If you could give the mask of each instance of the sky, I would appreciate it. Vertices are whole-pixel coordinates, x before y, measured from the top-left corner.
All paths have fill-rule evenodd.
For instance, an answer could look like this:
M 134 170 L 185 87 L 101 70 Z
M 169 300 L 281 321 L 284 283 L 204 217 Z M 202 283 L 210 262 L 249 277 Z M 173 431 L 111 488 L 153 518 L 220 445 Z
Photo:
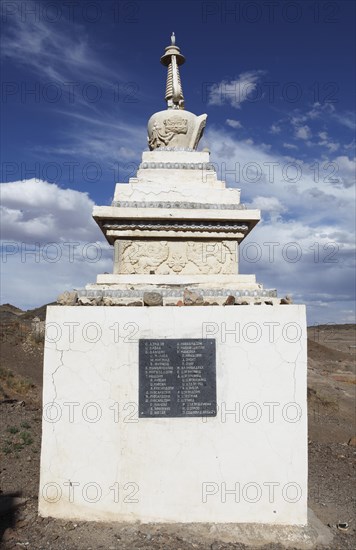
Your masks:
M 55 300 L 59 293 L 95 282 L 97 273 L 112 272 L 112 251 L 91 216 L 93 205 L 110 205 L 116 184 L 134 176 L 147 143 L 147 122 L 152 113 L 165 109 L 166 69 L 159 63 L 173 31 L 187 62 L 180 68 L 186 109 L 198 115 L 208 113 L 207 128 L 198 149 L 208 147 L 219 177 L 229 186 L 241 188 L 241 201 L 248 207 L 261 209 L 262 220 L 240 246 L 240 273 L 254 273 L 265 288 L 277 289 L 280 296 L 291 294 L 295 303 L 306 303 L 308 324 L 354 322 L 355 168 L 355 3 L 350 1 L 268 0 L 241 1 L 199 0 L 151 1 L 141 0 L 41 0 L 1 0 L 1 123 L 1 302 L 29 309 Z

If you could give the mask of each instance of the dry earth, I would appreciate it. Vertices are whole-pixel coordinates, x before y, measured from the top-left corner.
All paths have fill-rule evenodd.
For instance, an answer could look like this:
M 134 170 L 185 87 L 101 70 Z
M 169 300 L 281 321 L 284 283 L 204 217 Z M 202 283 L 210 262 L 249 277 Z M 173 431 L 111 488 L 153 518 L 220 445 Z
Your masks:
M 33 330 L 33 318 L 45 319 L 45 307 L 25 313 L 10 305 L 2 305 L 0 309 L 1 342 L 2 346 L 0 373 L 0 545 L 6 550 L 22 548 L 57 550 L 147 550 L 202 550 L 208 548 L 212 550 L 242 549 L 247 547 L 241 544 L 228 544 L 217 541 L 212 544 L 194 541 L 182 529 L 177 533 L 160 526 L 155 528 L 138 524 L 131 525 L 62 521 L 37 516 L 41 427 L 41 398 L 43 343 L 37 332 Z M 325 525 L 329 525 L 336 536 L 329 550 L 356 548 L 355 494 L 355 469 L 356 447 L 347 443 L 356 434 L 355 421 L 355 372 L 354 368 L 355 336 L 355 325 L 325 325 L 308 328 L 308 344 L 309 458 L 309 506 Z M 341 521 L 349 524 L 348 531 L 341 531 L 337 526 Z M 283 546 L 274 544 L 262 547 L 271 550 L 282 550 Z M 6 513 L 11 501 L 19 505 L 13 512 Z

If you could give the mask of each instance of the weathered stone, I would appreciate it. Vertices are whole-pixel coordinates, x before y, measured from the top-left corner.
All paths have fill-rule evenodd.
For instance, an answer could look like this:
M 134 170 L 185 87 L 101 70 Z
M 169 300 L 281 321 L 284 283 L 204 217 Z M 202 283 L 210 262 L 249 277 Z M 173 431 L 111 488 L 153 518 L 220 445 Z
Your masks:
M 280 300 L 280 304 L 283 305 L 289 305 L 293 303 L 292 298 L 291 296 L 287 295 L 285 297 Z
M 75 291 L 66 291 L 64 292 L 58 296 L 57 301 L 60 305 L 71 306 L 75 305 L 77 301 L 78 297 L 78 293 Z
M 235 305 L 235 297 L 233 295 L 229 295 L 226 300 L 224 304 L 225 305 Z
M 145 292 L 143 295 L 143 302 L 145 306 L 162 306 L 163 304 L 163 297 L 161 293 L 155 292 Z
M 235 303 L 237 305 L 247 305 L 254 304 L 256 300 L 256 298 L 255 297 L 247 296 L 240 296 L 242 297 L 237 297 Z
M 106 296 L 102 298 L 102 304 L 100 305 L 109 306 L 118 306 L 125 305 L 122 299 L 115 297 L 110 297 Z
M 180 239 L 167 241 L 153 241 L 136 239 L 134 241 L 122 240 L 116 247 L 116 261 L 122 274 L 175 275 L 179 274 L 186 275 L 210 275 L 228 275 L 237 274 L 236 243 L 227 241 L 216 242 L 212 241 L 200 242 L 193 242 Z M 173 222 L 175 228 L 177 223 Z
M 129 306 L 133 306 L 137 307 L 139 306 L 143 306 L 143 305 L 142 301 L 133 301 L 135 302 L 130 302 L 126 305 Z M 160 305 L 162 304 L 157 304 Z
M 79 304 L 84 306 L 87 305 L 92 305 L 92 299 L 84 296 L 82 296 L 78 298 L 78 300 Z
M 45 321 L 41 321 L 39 317 L 34 317 L 31 323 L 31 331 L 34 338 L 36 342 L 40 342 L 43 341 L 45 334 Z
M 203 296 L 193 291 L 188 290 L 190 289 L 185 289 L 184 292 L 183 299 L 184 305 L 202 305 L 204 301 Z
M 91 298 L 83 296 L 81 296 L 77 299 L 80 305 L 93 306 L 103 305 L 102 299 L 101 297 L 97 298 Z

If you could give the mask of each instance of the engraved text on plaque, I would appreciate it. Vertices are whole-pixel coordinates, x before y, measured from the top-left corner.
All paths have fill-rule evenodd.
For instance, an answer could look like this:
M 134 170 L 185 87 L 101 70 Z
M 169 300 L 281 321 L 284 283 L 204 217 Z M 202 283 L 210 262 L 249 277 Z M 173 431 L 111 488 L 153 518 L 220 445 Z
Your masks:
M 181 417 L 216 416 L 216 352 L 214 339 L 139 339 L 139 417 Z

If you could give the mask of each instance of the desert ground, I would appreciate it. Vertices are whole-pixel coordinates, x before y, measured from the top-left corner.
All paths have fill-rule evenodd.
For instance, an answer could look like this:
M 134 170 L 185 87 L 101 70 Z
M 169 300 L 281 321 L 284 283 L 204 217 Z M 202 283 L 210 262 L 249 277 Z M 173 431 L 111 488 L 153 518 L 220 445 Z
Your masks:
M 223 550 L 248 548 L 242 544 L 224 543 L 218 540 L 208 543 L 194 539 L 186 532 L 166 529 L 162 526 L 155 528 L 138 524 L 133 525 L 64 521 L 37 517 L 41 431 L 41 398 L 43 347 L 43 338 L 36 328 L 38 321 L 45 318 L 45 307 L 25 312 L 11 305 L 0 305 L 1 348 L 0 387 L 0 546 L 6 550 L 21 548 L 57 550 L 140 550 L 150 549 L 155 550 Z M 317 516 L 335 535 L 329 550 L 356 548 L 355 485 L 356 432 L 355 417 L 355 379 L 354 356 L 356 347 L 355 325 L 330 325 L 308 327 L 308 391 L 309 413 L 309 506 Z M 259 548 L 274 550 L 284 548 L 283 544 L 270 544 Z

